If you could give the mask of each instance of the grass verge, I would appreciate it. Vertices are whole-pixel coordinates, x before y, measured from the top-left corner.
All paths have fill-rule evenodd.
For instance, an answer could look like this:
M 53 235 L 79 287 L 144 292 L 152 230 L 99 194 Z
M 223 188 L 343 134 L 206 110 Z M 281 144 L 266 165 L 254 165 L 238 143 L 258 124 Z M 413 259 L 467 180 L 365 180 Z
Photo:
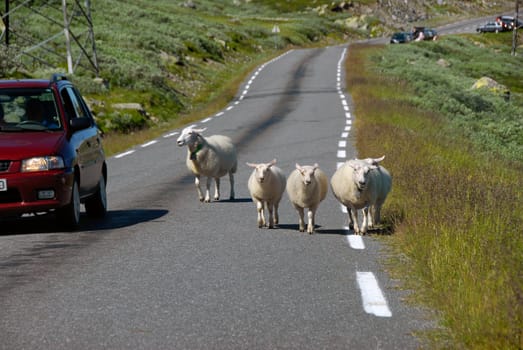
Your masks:
M 436 108 L 424 108 L 410 97 L 416 95 L 416 86 L 381 66 L 376 68 L 388 47 L 352 45 L 350 49 L 347 64 L 347 83 L 355 105 L 356 145 L 361 157 L 386 155 L 385 165 L 393 175 L 393 190 L 384 207 L 384 221 L 394 229 L 394 235 L 384 238 L 397 253 L 388 265 L 392 274 L 404 281 L 404 287 L 413 290 L 413 302 L 424 304 L 436 311 L 442 327 L 425 335 L 433 348 L 502 349 L 523 349 L 523 234 L 523 192 L 522 165 L 520 161 L 500 156 L 495 147 L 490 153 L 472 139 L 467 125 L 479 126 L 463 122 L 460 129 Z

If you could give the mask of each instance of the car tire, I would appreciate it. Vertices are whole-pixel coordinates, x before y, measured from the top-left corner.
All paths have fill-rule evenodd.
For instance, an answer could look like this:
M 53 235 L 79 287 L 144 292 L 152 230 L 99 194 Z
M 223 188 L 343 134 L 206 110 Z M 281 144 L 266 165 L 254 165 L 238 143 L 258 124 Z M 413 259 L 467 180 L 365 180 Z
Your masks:
M 69 204 L 57 210 L 57 221 L 58 225 L 69 231 L 73 231 L 79 226 L 81 206 L 79 188 L 77 179 L 75 178 L 73 182 L 71 194 L 71 198 Z
M 85 206 L 86 212 L 89 217 L 100 218 L 105 216 L 107 212 L 107 206 L 106 185 L 105 178 L 102 173 L 99 181 L 98 186 L 96 193 L 85 201 Z

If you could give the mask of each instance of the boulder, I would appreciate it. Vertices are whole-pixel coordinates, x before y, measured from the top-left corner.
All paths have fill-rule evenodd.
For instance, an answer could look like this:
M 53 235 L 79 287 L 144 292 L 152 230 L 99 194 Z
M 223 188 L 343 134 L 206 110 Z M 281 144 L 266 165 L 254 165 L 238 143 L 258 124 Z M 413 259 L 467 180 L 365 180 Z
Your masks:
M 478 80 L 473 84 L 472 89 L 487 89 L 490 91 L 500 94 L 505 94 L 509 93 L 509 91 L 507 87 L 497 82 L 493 79 L 489 77 L 484 76 Z

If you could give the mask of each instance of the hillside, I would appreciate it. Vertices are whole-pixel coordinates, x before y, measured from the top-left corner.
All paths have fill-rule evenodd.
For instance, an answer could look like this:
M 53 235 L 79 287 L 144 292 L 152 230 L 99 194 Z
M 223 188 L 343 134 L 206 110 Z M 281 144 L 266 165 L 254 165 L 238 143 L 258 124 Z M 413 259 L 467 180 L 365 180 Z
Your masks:
M 92 2 L 91 9 L 100 79 L 93 80 L 93 72 L 79 66 L 72 77 L 86 94 L 102 128 L 107 132 L 115 131 L 128 132 L 149 126 L 169 122 L 183 114 L 191 113 L 220 96 L 229 100 L 236 91 L 224 91 L 226 84 L 277 52 L 293 46 L 323 45 L 376 36 L 388 36 L 393 30 L 410 28 L 415 23 L 434 23 L 477 14 L 494 13 L 511 8 L 512 1 L 442 1 L 402 0 L 320 1 L 232 0 L 228 1 L 194 0 L 179 1 L 116 0 L 109 2 Z M 16 33 L 8 50 L 1 50 L 4 56 L 0 73 L 1 77 L 48 77 L 52 71 L 66 71 L 66 63 L 53 53 L 64 51 L 61 35 L 49 41 L 48 34 L 60 32 L 63 19 L 60 6 L 49 0 L 40 0 L 22 4 L 11 16 L 11 27 Z M 77 34 L 85 31 L 85 20 L 71 23 L 71 30 Z M 69 7 L 72 13 L 81 12 L 77 5 Z M 74 46 L 75 56 L 86 58 Z M 43 61 L 52 63 L 55 67 L 44 66 Z M 272 33 L 276 25 L 279 33 Z M 32 43 L 24 38 L 33 37 Z M 128 106 L 140 106 L 133 109 Z

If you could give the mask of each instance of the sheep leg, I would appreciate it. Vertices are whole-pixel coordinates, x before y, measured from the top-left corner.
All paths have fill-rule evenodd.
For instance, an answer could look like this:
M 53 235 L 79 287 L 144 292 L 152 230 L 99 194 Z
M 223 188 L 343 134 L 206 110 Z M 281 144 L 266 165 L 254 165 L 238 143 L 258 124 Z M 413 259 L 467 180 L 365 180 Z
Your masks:
M 367 226 L 369 230 L 373 228 L 375 220 L 374 222 L 375 209 L 374 205 L 372 205 L 368 207 L 367 222 Z
M 219 200 L 220 196 L 220 179 L 221 178 L 217 177 L 215 179 L 214 177 L 215 183 L 215 187 L 214 200 Z
M 258 216 L 258 227 L 261 228 L 265 226 L 264 209 L 264 205 L 262 201 L 256 201 L 256 204 Z
M 363 214 L 362 226 L 361 231 L 364 236 L 367 232 L 368 226 L 369 208 L 370 207 L 365 207 L 362 209 L 363 213 Z
M 300 232 L 304 232 L 305 231 L 304 214 L 304 208 L 303 208 L 296 206 L 295 207 L 298 212 L 299 220 L 299 230 Z
M 313 234 L 314 230 L 315 222 L 314 222 L 316 207 L 312 207 L 314 208 L 309 208 L 308 213 L 308 222 L 307 231 L 309 234 Z
M 358 214 L 357 210 L 353 208 L 349 208 L 349 217 L 353 224 L 354 233 L 356 234 L 360 234 L 360 230 L 358 220 Z
M 231 172 L 229 172 L 230 188 L 230 195 L 229 199 L 232 200 L 235 198 L 234 187 L 234 174 Z
M 200 175 L 195 175 L 195 184 L 197 191 L 200 202 L 203 202 L 204 198 L 200 185 Z
M 273 212 L 274 208 L 272 203 L 271 202 L 267 202 L 267 207 L 269 214 L 269 227 L 270 229 L 274 228 L 274 221 Z
M 381 208 L 383 203 L 377 203 L 374 207 L 373 222 L 374 226 L 377 226 L 381 224 Z
M 354 227 L 354 223 L 351 212 L 351 208 L 348 206 L 346 206 L 347 211 L 348 215 L 349 227 L 349 229 L 353 229 Z
M 210 194 L 211 178 L 209 177 L 207 177 L 206 186 L 206 190 L 204 202 L 208 203 L 209 201 L 210 203 Z
M 274 206 L 274 223 L 276 226 L 279 222 L 279 215 L 278 213 L 279 203 L 275 203 Z

